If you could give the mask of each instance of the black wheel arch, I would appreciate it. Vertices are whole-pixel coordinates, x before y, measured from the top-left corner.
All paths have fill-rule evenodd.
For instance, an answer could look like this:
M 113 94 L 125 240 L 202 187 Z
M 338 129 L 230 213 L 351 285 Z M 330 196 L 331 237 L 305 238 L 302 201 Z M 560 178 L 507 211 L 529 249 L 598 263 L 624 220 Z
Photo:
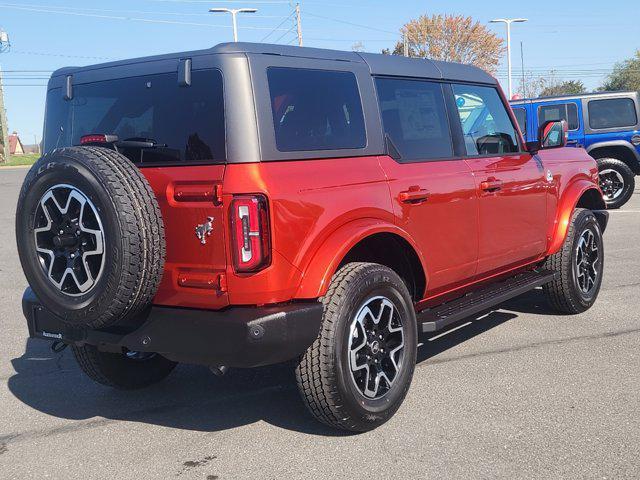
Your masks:
M 614 140 L 616 141 L 611 141 L 595 143 L 589 146 L 586 150 L 594 159 L 607 158 L 615 158 L 623 162 L 629 166 L 635 175 L 640 175 L 640 154 L 630 142 L 623 140 Z
M 419 257 L 413 247 L 404 239 L 398 235 L 391 233 L 378 233 L 366 237 L 354 246 L 350 250 L 341 261 L 336 271 L 349 263 L 359 262 L 380 264 L 390 268 L 400 276 L 406 285 L 414 301 L 421 300 L 426 288 L 427 280 L 426 275 Z

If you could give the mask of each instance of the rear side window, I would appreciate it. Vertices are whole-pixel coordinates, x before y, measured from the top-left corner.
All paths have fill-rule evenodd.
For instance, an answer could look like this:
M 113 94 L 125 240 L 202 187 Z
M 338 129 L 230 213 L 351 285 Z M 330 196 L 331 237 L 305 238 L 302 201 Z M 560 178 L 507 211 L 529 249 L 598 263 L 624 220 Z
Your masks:
M 425 81 L 376 78 L 376 85 L 384 129 L 390 139 L 400 155 L 402 161 L 413 161 L 453 157 L 452 143 L 441 84 Z
M 122 152 L 135 163 L 219 163 L 225 161 L 225 137 L 223 83 L 221 71 L 216 70 L 193 71 L 191 86 L 179 87 L 177 73 L 171 73 L 120 79 L 74 85 L 72 100 L 64 101 L 60 89 L 53 89 L 48 95 L 45 125 L 45 150 L 79 144 L 82 136 L 90 134 L 102 134 L 117 135 L 119 140 L 141 140 L 152 141 L 157 145 L 152 148 L 127 148 Z
M 592 129 L 605 129 L 636 126 L 637 122 L 636 106 L 632 99 L 628 98 L 593 100 L 588 103 L 589 117 L 589 124 Z
M 567 103 L 565 104 L 556 104 L 540 106 L 538 112 L 539 125 L 549 121 L 555 121 L 564 120 L 567 122 L 569 130 L 578 130 L 580 126 L 579 122 L 577 105 L 574 103 Z
M 355 75 L 350 72 L 271 67 L 267 71 L 277 150 L 285 152 L 300 151 L 357 149 L 366 147 L 366 134 L 361 100 Z
M 513 107 L 513 111 L 517 121 L 520 129 L 525 139 L 527 135 L 527 119 L 526 110 L 523 108 L 519 108 Z
M 492 87 L 453 84 L 453 88 L 464 137 L 467 153 L 470 156 L 516 153 L 520 151 L 517 134 L 509 114 L 496 89 Z

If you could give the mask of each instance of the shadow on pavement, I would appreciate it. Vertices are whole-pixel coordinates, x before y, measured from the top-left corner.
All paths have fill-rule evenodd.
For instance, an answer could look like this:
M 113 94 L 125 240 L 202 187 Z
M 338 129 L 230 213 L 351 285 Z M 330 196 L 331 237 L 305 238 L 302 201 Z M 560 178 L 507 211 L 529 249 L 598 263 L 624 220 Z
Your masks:
M 51 416 L 72 420 L 91 420 L 100 425 L 115 420 L 147 423 L 181 429 L 209 432 L 224 430 L 263 421 L 285 429 L 317 435 L 336 436 L 345 434 L 324 426 L 315 421 L 306 410 L 297 392 L 291 363 L 246 370 L 232 370 L 223 377 L 216 377 L 204 367 L 181 365 L 165 381 L 146 389 L 134 391 L 120 391 L 95 384 L 80 371 L 69 348 L 58 354 L 51 352 L 47 341 L 28 339 L 24 355 L 11 361 L 16 373 L 8 379 L 8 388 L 16 398 L 33 408 Z M 533 292 L 502 306 L 510 312 L 493 312 L 459 330 L 452 327 L 449 333 L 433 340 L 421 338 L 425 345 L 418 349 L 418 363 L 425 361 L 518 316 L 518 312 L 549 313 L 541 293 Z M 88 428 L 85 421 L 65 427 L 65 431 Z M 17 435 L 47 435 L 48 431 L 32 431 Z

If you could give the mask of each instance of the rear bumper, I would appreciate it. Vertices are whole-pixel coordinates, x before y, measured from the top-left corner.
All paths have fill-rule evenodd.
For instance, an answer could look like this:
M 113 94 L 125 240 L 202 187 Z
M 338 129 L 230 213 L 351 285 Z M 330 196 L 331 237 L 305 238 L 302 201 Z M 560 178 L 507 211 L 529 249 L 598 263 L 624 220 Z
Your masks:
M 322 305 L 318 302 L 295 303 L 274 307 L 242 307 L 230 308 L 223 311 L 213 311 L 152 306 L 137 322 L 137 327 L 117 327 L 101 330 L 69 325 L 42 306 L 31 289 L 27 287 L 22 300 L 23 312 L 27 321 L 30 337 L 61 341 L 65 343 L 78 345 L 89 344 L 106 351 L 120 352 L 124 349 L 143 352 L 156 352 L 174 361 L 208 366 L 253 367 L 278 363 L 290 360 L 303 353 L 317 337 L 322 319 Z

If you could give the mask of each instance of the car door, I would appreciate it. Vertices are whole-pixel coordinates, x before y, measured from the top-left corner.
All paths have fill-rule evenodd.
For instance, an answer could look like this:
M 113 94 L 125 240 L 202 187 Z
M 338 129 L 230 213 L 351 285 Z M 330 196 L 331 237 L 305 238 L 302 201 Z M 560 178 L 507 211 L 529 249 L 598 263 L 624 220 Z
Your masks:
M 453 91 L 461 135 L 464 141 L 467 156 L 466 161 L 474 175 L 479 214 L 478 276 L 486 276 L 525 264 L 543 255 L 546 245 L 546 173 L 540 160 L 523 150 L 510 115 L 497 88 L 488 86 L 453 84 Z
M 477 228 L 478 212 L 474 181 L 470 169 L 463 159 L 455 154 L 452 140 L 442 84 L 437 82 L 410 79 L 388 78 L 377 78 L 376 82 L 379 104 L 390 155 L 380 157 L 380 164 L 387 177 L 397 224 L 410 235 L 417 245 L 425 261 L 427 280 L 427 296 L 432 296 L 468 281 L 475 275 L 478 246 Z
M 555 100 L 538 103 L 536 106 L 535 111 L 537 123 L 535 134 L 537 139 L 537 127 L 548 121 L 566 120 L 569 129 L 567 145 L 580 148 L 584 147 L 585 135 L 582 110 L 582 102 L 577 100 Z

